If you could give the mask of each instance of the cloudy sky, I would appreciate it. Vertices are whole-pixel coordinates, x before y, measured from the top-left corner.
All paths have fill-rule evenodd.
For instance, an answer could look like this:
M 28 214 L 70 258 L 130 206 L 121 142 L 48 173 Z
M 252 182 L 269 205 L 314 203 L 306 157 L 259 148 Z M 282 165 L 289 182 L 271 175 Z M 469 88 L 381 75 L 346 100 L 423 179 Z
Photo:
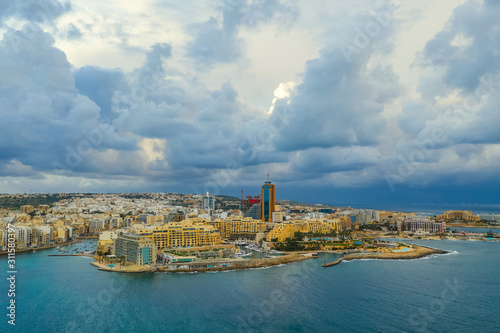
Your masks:
M 268 172 L 278 191 L 278 197 L 313 202 L 468 202 L 499 203 L 500 171 L 500 2 L 492 0 L 388 1 L 292 0 L 144 1 L 0 0 L 0 175 L 0 193 L 23 192 L 115 192 L 158 191 L 193 193 L 210 192 L 239 196 L 242 188 L 246 195 L 257 194 Z

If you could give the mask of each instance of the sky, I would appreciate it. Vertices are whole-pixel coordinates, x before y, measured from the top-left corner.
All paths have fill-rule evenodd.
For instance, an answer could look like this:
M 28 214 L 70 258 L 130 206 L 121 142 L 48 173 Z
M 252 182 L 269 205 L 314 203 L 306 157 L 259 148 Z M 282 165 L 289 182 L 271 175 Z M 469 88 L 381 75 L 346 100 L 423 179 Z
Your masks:
M 292 0 L 144 1 L 0 0 L 0 193 L 91 192 L 153 192 L 212 193 L 238 196 L 257 195 L 268 173 L 277 190 L 277 198 L 321 203 L 350 202 L 435 202 L 500 203 L 500 2 L 491 0 L 396 1 L 392 0 Z

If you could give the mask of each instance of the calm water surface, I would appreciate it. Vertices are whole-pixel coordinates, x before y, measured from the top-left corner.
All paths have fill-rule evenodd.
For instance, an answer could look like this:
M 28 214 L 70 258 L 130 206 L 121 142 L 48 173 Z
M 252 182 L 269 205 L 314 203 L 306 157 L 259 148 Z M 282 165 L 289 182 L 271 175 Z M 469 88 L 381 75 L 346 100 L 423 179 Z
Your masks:
M 256 332 L 500 332 L 500 242 L 428 241 L 413 240 L 414 243 L 450 250 L 452 254 L 410 261 L 385 261 L 369 260 L 346 262 L 334 267 L 322 268 L 323 261 L 334 261 L 338 255 L 322 255 L 317 259 L 266 269 L 200 274 L 123 274 L 102 272 L 90 265 L 90 259 L 81 257 L 48 257 L 56 249 L 19 255 L 16 293 L 17 314 L 15 331 L 7 323 L 6 310 L 0 328 L 0 332 Z M 7 258 L 1 257 L 2 280 L 6 282 Z M 6 308 L 8 284 L 4 282 L 1 300 Z

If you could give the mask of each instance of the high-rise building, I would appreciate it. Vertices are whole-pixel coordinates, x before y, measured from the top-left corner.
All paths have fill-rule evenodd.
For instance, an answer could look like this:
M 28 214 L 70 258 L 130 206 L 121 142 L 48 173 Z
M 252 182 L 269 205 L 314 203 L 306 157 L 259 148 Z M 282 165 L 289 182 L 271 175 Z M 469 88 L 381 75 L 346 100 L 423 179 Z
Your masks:
M 213 195 L 207 192 L 203 194 L 202 203 L 202 209 L 208 210 L 209 209 L 214 210 L 215 208 L 215 199 Z
M 269 181 L 269 173 L 267 176 L 267 180 L 263 186 L 262 185 L 261 207 L 262 221 L 267 222 L 272 222 L 272 213 L 276 211 L 275 200 L 275 185 Z
M 135 264 L 140 265 L 156 264 L 156 246 L 153 240 L 149 238 L 145 237 L 141 235 L 131 235 L 129 234 L 127 235 L 120 236 L 115 240 L 113 253 L 119 258 L 123 257 L 125 261 L 129 261 Z
M 244 217 L 250 217 L 254 219 L 261 220 L 261 204 L 259 200 L 259 203 L 254 204 L 245 214 Z

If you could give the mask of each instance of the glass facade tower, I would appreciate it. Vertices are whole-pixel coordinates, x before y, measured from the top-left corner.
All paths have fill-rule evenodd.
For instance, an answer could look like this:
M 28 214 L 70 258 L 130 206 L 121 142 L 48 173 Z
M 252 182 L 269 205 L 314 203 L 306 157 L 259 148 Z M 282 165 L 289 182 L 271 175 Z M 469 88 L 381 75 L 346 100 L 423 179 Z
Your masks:
M 272 213 L 275 212 L 275 185 L 270 182 L 269 175 L 267 180 L 262 187 L 261 206 L 262 221 L 267 222 L 272 222 Z

